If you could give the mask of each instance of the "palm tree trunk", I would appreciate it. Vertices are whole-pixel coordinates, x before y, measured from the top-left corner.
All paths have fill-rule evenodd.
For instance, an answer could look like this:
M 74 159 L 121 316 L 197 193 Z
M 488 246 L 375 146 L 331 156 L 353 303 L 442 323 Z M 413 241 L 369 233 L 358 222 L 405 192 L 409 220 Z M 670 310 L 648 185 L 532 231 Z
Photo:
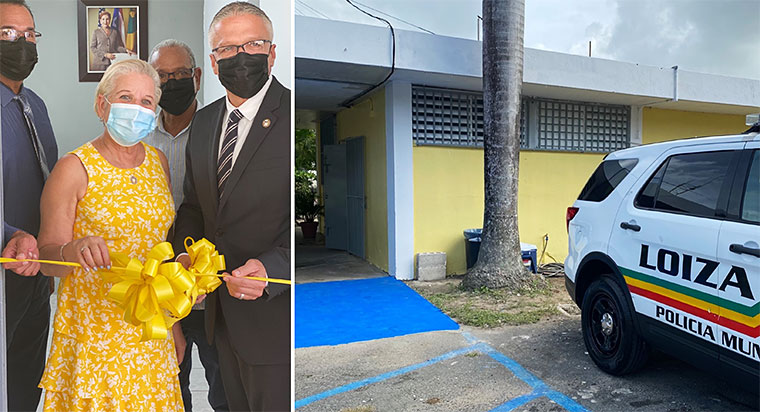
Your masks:
M 517 220 L 517 206 L 519 159 L 519 121 L 523 67 L 524 0 L 483 0 L 483 83 L 484 105 L 484 157 L 485 203 L 482 242 L 477 263 L 465 276 L 463 286 L 470 289 L 482 287 L 497 288 L 506 287 L 515 288 L 531 277 L 522 263 Z

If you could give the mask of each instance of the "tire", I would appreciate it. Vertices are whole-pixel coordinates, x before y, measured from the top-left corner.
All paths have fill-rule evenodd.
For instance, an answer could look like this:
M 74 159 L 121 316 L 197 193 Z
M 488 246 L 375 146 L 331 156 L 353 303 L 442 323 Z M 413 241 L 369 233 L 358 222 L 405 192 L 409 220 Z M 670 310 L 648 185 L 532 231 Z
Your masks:
M 619 284 L 609 275 L 603 275 L 591 284 L 584 295 L 582 306 L 582 331 L 585 345 L 592 360 L 603 371 L 616 376 L 632 373 L 639 369 L 645 364 L 648 357 L 648 348 L 646 342 L 641 338 L 636 329 L 633 317 L 635 313 L 628 301 L 625 293 Z

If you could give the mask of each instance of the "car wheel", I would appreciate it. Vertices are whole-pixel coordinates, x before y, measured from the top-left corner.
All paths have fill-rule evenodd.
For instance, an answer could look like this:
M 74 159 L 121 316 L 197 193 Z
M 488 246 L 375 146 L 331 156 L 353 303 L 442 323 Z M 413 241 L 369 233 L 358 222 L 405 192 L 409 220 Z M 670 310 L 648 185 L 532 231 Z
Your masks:
M 633 308 L 629 306 L 622 288 L 610 275 L 604 275 L 592 283 L 585 293 L 582 304 L 582 330 L 585 345 L 590 356 L 596 365 L 604 371 L 613 375 L 624 375 L 635 371 L 645 364 L 648 356 L 648 349 L 646 343 L 639 335 L 634 326 L 633 317 L 634 313 Z

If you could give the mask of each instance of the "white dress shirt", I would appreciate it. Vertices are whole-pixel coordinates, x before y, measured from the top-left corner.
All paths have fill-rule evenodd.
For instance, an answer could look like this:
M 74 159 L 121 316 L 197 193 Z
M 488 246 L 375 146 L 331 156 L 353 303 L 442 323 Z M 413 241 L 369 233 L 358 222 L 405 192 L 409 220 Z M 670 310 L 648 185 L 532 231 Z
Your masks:
M 173 198 L 175 205 L 175 210 L 178 210 L 183 200 L 183 184 L 185 176 L 186 166 L 185 162 L 186 158 L 185 150 L 189 134 L 190 123 L 175 136 L 166 131 L 161 110 L 158 111 L 157 118 L 157 126 L 152 133 L 145 138 L 144 142 L 160 150 L 166 155 L 169 165 Z M 198 101 L 196 108 L 196 112 L 202 107 Z
M 243 116 L 239 122 L 238 127 L 238 134 L 232 158 L 232 169 L 244 144 L 254 119 L 272 82 L 272 76 L 270 75 L 267 81 L 264 85 L 261 90 L 238 107 L 233 106 L 230 102 L 228 97 L 225 98 L 226 106 L 226 110 L 224 116 L 224 121 L 219 140 L 219 146 L 217 156 L 217 160 L 221 155 L 221 151 L 223 147 L 224 137 L 230 113 L 236 109 L 240 111 Z

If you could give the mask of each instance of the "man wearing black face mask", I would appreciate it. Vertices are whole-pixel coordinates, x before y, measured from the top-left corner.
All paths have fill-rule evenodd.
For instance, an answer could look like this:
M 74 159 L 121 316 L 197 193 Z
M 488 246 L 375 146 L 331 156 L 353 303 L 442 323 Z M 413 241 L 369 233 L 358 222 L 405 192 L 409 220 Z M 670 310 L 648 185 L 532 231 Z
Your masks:
M 34 21 L 30 8 L 22 1 L 0 0 L 0 102 L 2 106 L 2 135 L 4 191 L 4 242 L 3 257 L 22 259 L 37 259 L 39 255 L 36 238 L 40 223 L 40 198 L 44 183 L 57 158 L 57 147 L 46 108 L 41 98 L 22 83 L 29 76 L 37 62 L 37 42 L 41 34 L 35 31 Z M 5 272 L 6 306 L 7 383 L 8 411 L 35 411 L 42 391 L 37 387 L 42 375 L 48 334 L 50 305 L 50 283 L 46 277 L 38 274 L 40 264 L 32 263 L 3 264 L 9 271 Z
M 208 238 L 224 256 L 230 276 L 224 278 L 224 284 L 206 298 L 206 333 L 216 343 L 225 391 L 231 410 L 290 411 L 290 286 L 244 278 L 247 276 L 290 279 L 290 205 L 291 147 L 290 92 L 270 74 L 276 55 L 271 21 L 261 9 L 247 2 L 234 2 L 222 8 L 214 17 L 209 29 L 212 68 L 227 92 L 226 96 L 197 111 L 190 129 L 186 161 L 187 169 L 184 186 L 184 200 L 178 212 L 174 242 L 175 250 L 182 250 L 184 237 Z M 187 265 L 189 259 L 184 254 L 177 259 Z
M 162 94 L 159 104 L 161 110 L 158 115 L 157 127 L 145 142 L 163 151 L 168 158 L 175 210 L 182 203 L 183 197 L 182 186 L 185 175 L 185 154 L 190 124 L 199 106 L 196 95 L 200 87 L 201 68 L 196 67 L 194 54 L 188 45 L 178 40 L 168 39 L 157 44 L 151 52 L 148 61 L 158 72 L 161 83 Z M 204 301 L 193 306 L 191 313 L 180 321 L 182 334 L 174 334 L 175 344 L 180 362 L 179 378 L 185 410 L 192 412 L 192 396 L 189 379 L 192 368 L 192 345 L 196 344 L 209 388 L 208 393 L 208 402 L 215 412 L 227 411 L 228 407 L 220 374 L 216 347 L 205 340 Z M 173 232 L 167 240 L 172 241 Z

